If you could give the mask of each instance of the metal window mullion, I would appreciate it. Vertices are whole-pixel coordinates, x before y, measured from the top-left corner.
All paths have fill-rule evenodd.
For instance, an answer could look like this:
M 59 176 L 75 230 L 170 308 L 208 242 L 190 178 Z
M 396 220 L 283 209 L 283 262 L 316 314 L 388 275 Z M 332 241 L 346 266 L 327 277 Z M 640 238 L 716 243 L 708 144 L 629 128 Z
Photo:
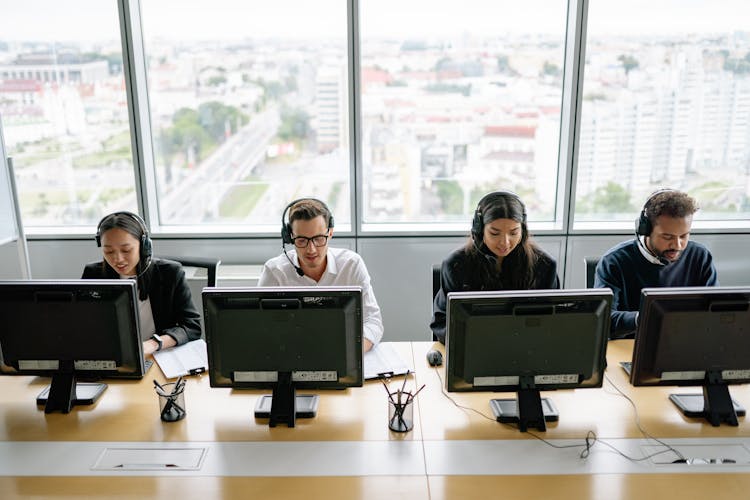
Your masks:
M 563 226 L 565 234 L 570 235 L 573 230 L 575 218 L 575 205 L 578 162 L 584 78 L 586 39 L 586 35 L 589 0 L 570 0 L 568 17 L 574 24 L 568 27 L 568 43 L 566 43 L 566 57 L 570 62 L 566 67 L 566 77 L 570 83 L 564 90 L 565 99 L 563 110 L 564 119 L 562 125 L 567 128 L 567 133 L 563 137 L 565 149 L 561 149 L 561 161 L 565 162 L 566 167 L 565 187 L 563 205 Z
M 136 197 L 139 211 L 151 230 L 154 226 L 158 226 L 158 199 L 156 193 L 156 185 L 150 113 L 148 99 L 146 64 L 141 21 L 140 0 L 120 0 L 118 3 L 123 51 L 123 66 L 131 134 L 131 141 L 135 179 Z
M 363 171 L 361 142 L 362 138 L 361 127 L 360 59 L 359 0 L 347 0 L 347 39 L 348 43 L 349 99 L 350 166 L 350 191 L 351 195 L 350 204 L 352 228 L 355 244 L 355 250 L 359 252 L 358 243 L 358 238 L 362 231 L 363 197 Z
M 585 40 L 588 5 L 588 0 L 569 0 L 566 31 L 564 76 L 561 121 L 560 148 L 558 158 L 558 189 L 557 212 L 562 214 L 561 221 L 562 231 L 565 236 L 565 242 L 562 283 L 565 279 L 565 271 L 568 267 L 568 242 L 574 220 L 578 148 L 580 140 L 580 121 L 585 59 Z

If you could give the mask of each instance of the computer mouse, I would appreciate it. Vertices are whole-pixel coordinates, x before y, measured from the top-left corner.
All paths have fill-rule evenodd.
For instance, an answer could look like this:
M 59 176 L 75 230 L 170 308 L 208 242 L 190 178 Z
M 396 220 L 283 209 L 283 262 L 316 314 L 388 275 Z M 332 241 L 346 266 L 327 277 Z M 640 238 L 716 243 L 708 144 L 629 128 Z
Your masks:
M 442 353 L 439 350 L 433 349 L 428 351 L 426 355 L 426 359 L 430 366 L 438 366 L 442 365 L 443 359 Z

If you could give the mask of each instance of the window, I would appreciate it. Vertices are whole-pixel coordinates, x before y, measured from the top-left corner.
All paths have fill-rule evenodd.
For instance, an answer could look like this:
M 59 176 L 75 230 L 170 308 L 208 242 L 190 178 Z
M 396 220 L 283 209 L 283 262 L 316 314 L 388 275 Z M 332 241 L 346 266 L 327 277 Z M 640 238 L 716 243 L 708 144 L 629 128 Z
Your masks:
M 227 1 L 143 0 L 142 11 L 159 221 L 162 227 L 205 224 L 204 228 L 231 225 L 260 230 L 277 229 L 283 208 L 292 199 L 312 195 L 325 201 L 335 214 L 340 229 L 350 222 L 350 149 L 347 58 L 347 14 L 345 2 L 330 0 L 321 1 L 289 0 L 262 3 Z
M 67 2 L 41 1 L 21 2 L 3 8 L 0 17 L 0 114 L 3 120 L 3 131 L 8 152 L 14 159 L 20 205 L 25 226 L 41 231 L 46 227 L 59 233 L 62 226 L 94 225 L 106 213 L 118 210 L 136 210 L 130 129 L 123 73 L 122 52 L 116 3 L 93 0 L 75 0 Z
M 745 1 L 714 1 L 682 2 L 677 0 L 621 2 L 610 0 L 598 0 L 590 2 L 576 192 L 575 227 L 601 227 L 603 221 L 632 221 L 651 192 L 663 187 L 681 189 L 695 196 L 702 208 L 695 216 L 707 226 L 713 220 L 725 227 L 732 224 L 728 220 L 750 220 L 750 36 L 745 20 L 750 18 L 750 7 Z
M 553 221 L 561 215 L 556 213 L 559 145 L 567 1 L 545 1 L 469 0 L 461 2 L 428 0 L 408 1 L 380 0 L 360 2 L 361 60 L 360 65 L 363 190 L 363 228 L 370 229 L 407 227 L 424 229 L 427 223 L 437 223 L 442 228 L 466 228 L 478 200 L 489 191 L 513 190 L 526 202 L 531 220 Z

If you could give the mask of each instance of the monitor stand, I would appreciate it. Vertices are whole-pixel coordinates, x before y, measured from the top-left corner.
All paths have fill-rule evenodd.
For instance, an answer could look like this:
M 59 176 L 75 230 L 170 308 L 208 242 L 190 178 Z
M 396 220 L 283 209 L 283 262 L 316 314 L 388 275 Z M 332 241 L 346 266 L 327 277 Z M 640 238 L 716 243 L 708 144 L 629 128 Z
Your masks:
M 745 416 L 746 411 L 739 403 L 731 398 L 728 387 L 723 381 L 720 372 L 707 372 L 706 381 L 703 387 L 703 394 L 670 394 L 669 398 L 681 411 L 686 417 L 695 418 L 704 418 L 710 422 L 712 426 L 719 426 L 723 421 L 732 426 L 738 426 L 737 416 Z
M 539 390 L 526 388 L 517 391 L 517 399 L 491 399 L 490 406 L 498 422 L 506 423 L 518 423 L 520 432 L 526 432 L 530 426 L 540 431 L 546 431 L 546 422 L 556 422 L 559 418 L 559 413 L 550 399 L 540 397 Z
M 89 405 L 94 403 L 108 386 L 102 383 L 77 383 L 73 372 L 68 373 L 58 373 L 52 376 L 52 382 L 37 397 L 36 404 L 45 406 L 45 413 L 51 413 L 57 411 L 64 413 L 69 413 L 74 405 Z
M 274 427 L 278 424 L 286 423 L 288 427 L 294 427 L 296 418 L 311 418 L 316 415 L 319 399 L 319 395 L 296 395 L 296 391 L 291 380 L 291 372 L 279 372 L 277 382 L 273 390 L 272 396 L 265 395 L 258 399 L 254 412 L 255 418 L 269 418 L 269 427 Z

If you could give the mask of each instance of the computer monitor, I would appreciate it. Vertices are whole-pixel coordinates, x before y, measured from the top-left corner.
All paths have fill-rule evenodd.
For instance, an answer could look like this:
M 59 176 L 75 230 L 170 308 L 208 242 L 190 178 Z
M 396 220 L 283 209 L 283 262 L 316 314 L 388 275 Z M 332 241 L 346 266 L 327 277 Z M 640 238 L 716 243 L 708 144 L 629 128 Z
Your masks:
M 737 415 L 744 416 L 744 411 L 729 395 L 728 384 L 750 383 L 750 287 L 689 287 L 685 288 L 647 288 L 642 290 L 638 327 L 636 331 L 630 382 L 635 386 L 667 385 L 672 386 L 703 386 L 703 394 L 670 395 L 670 399 L 689 417 L 704 417 L 715 427 L 722 422 L 738 426 Z
M 318 395 L 296 396 L 296 389 L 341 389 L 363 385 L 363 361 L 362 344 L 363 326 L 362 293 L 360 287 L 300 287 L 294 288 L 205 288 L 202 293 L 208 354 L 210 386 L 217 387 L 272 389 L 272 396 L 260 397 L 255 410 L 255 418 L 268 418 L 271 428 L 282 422 L 293 428 L 297 417 L 314 417 L 318 401 Z
M 110 377 L 141 378 L 144 373 L 142 342 L 140 338 L 135 282 L 130 280 L 84 280 L 50 281 L 0 281 L 0 316 L 2 323 L 0 330 L 0 374 L 16 375 L 35 375 L 52 377 L 51 385 L 38 397 L 37 402 L 45 405 L 45 412 L 61 411 L 68 414 L 73 405 L 94 403 L 107 384 L 95 383 L 76 383 L 77 379 Z
M 601 387 L 605 365 L 606 346 L 609 333 L 612 292 L 608 289 L 588 289 L 584 290 L 542 290 L 475 292 L 454 292 L 448 294 L 446 350 L 446 390 L 451 391 L 482 391 L 517 392 L 517 400 L 492 399 L 489 404 L 499 422 L 518 422 L 521 432 L 533 426 L 541 431 L 547 430 L 545 421 L 557 421 L 557 411 L 549 400 L 540 398 L 539 391 L 545 390 Z

